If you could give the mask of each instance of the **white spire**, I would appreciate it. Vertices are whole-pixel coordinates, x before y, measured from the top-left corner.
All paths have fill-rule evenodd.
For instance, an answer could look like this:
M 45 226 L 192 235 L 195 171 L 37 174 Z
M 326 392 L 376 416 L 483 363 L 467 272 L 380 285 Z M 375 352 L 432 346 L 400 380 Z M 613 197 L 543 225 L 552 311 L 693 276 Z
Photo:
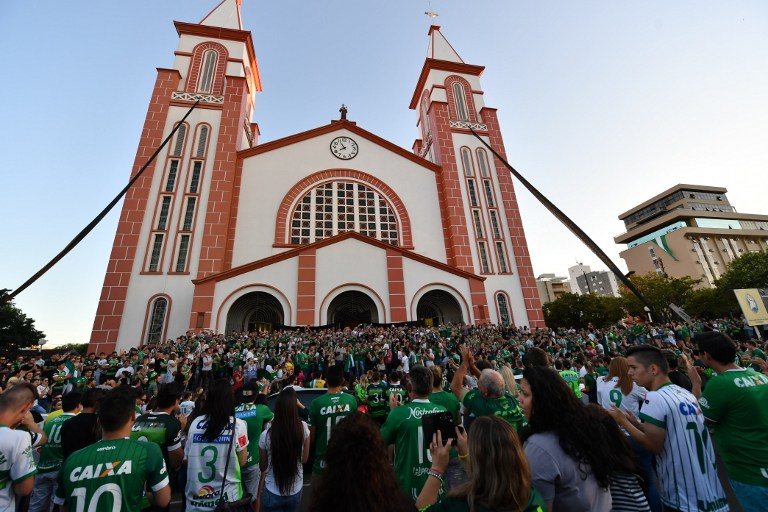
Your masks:
M 430 41 L 427 54 L 427 58 L 433 59 L 460 63 L 464 63 L 464 62 L 440 31 L 440 27 L 436 25 L 431 25 L 429 31 Z
M 240 7 L 242 0 L 223 0 L 198 24 L 202 25 L 218 27 L 237 30 L 243 30 L 243 28 L 240 11 Z

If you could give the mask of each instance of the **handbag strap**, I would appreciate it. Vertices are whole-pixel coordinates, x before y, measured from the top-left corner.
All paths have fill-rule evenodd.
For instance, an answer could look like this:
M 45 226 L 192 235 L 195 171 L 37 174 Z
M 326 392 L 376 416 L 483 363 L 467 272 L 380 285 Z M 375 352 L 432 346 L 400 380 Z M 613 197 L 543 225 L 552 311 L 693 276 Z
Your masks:
M 224 501 L 224 489 L 227 477 L 229 464 L 230 462 L 232 450 L 236 433 L 236 419 L 230 424 L 232 429 L 232 433 L 229 444 L 225 466 L 225 470 L 223 475 L 220 493 L 220 497 L 219 501 Z

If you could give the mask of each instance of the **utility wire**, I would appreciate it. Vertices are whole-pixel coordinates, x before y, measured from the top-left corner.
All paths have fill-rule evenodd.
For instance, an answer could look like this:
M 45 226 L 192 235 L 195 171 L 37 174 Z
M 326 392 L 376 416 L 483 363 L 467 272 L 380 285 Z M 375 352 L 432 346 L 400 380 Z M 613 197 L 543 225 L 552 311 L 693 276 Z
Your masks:
M 559 220 L 602 261 L 627 288 L 644 304 L 648 313 L 655 317 L 653 309 L 640 292 L 626 275 L 619 269 L 602 249 L 577 225 L 530 183 L 496 151 L 469 126 L 471 133 L 501 161 L 509 170 L 522 184 L 531 193 Z
M 74 237 L 64 249 L 60 252 L 48 263 L 30 278 L 10 294 L 0 297 L 0 304 L 9 302 L 41 277 L 81 242 L 98 224 L 124 196 L 134 183 L 141 177 L 143 173 L 172 138 L 186 119 L 197 106 L 200 100 L 197 100 L 183 117 L 176 125 L 162 143 L 155 151 L 148 160 L 128 183 L 108 205 L 79 233 Z

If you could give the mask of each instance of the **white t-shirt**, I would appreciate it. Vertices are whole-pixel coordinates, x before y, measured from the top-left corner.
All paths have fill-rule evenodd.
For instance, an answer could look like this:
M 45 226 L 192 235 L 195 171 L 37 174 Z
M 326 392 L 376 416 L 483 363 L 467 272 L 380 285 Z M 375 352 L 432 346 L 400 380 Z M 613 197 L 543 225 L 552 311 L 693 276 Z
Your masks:
M 610 410 L 612 404 L 620 409 L 628 411 L 637 418 L 639 414 L 640 405 L 645 398 L 647 391 L 644 387 L 640 386 L 633 382 L 633 387 L 628 395 L 624 395 L 619 387 L 616 387 L 619 380 L 618 376 L 615 376 L 607 382 L 604 377 L 597 378 L 597 399 L 599 404 L 604 408 Z
M 195 406 L 195 402 L 190 400 L 186 400 L 188 401 L 181 402 L 179 406 L 180 410 L 180 411 L 184 416 L 189 417 L 194 410 Z
M 35 474 L 37 470 L 31 446 L 30 433 L 11 429 L 6 426 L 0 426 L 0 510 L 15 510 L 15 496 L 12 488 L 13 484 Z
M 262 433 L 259 440 L 259 447 L 267 451 L 268 457 L 268 463 L 265 480 L 265 487 L 274 494 L 278 495 L 282 495 L 273 473 L 271 443 L 269 439 L 271 423 Z M 303 484 L 303 468 L 300 458 L 297 462 L 297 476 L 288 495 L 293 495 L 301 491 Z M 303 440 L 306 441 L 309 437 L 310 433 L 306 422 L 302 421 L 302 425 L 304 434 Z

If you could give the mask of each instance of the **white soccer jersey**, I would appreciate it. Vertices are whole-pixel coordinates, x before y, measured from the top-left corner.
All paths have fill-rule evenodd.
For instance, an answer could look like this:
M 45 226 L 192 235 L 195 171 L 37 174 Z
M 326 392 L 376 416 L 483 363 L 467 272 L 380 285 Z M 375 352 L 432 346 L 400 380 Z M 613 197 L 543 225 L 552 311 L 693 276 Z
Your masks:
M 599 377 L 596 379 L 597 387 L 597 399 L 599 404 L 610 411 L 612 404 L 621 409 L 628 411 L 637 417 L 639 413 L 640 405 L 645 399 L 647 392 L 645 388 L 634 383 L 632 389 L 628 395 L 624 395 L 619 387 L 617 387 L 619 378 L 616 376 L 608 381 L 604 381 L 605 377 Z
M 662 500 L 665 505 L 683 512 L 697 512 L 704 510 L 711 512 L 728 511 L 727 499 L 718 479 L 715 464 L 715 457 L 710 437 L 704 423 L 704 419 L 696 399 L 693 394 L 675 384 L 667 383 L 655 391 L 649 391 L 640 413 L 640 419 L 647 423 L 666 429 L 666 435 L 663 448 L 657 458 L 656 468 L 660 482 Z
M 15 510 L 15 497 L 12 486 L 17 483 L 35 474 L 37 470 L 32 453 L 30 433 L 24 431 L 11 429 L 4 425 L 0 425 L 0 510 Z

